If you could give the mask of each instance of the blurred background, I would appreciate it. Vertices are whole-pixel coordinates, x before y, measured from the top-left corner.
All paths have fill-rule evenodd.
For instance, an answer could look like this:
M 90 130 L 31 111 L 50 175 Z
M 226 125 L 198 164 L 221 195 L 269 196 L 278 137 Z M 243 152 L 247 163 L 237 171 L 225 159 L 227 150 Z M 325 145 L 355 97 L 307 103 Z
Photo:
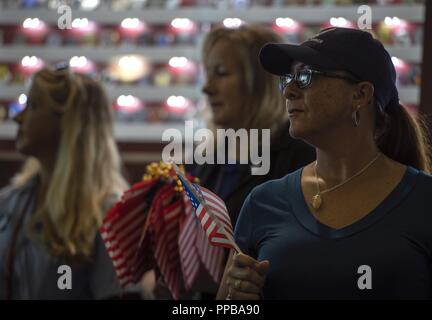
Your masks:
M 398 87 L 402 103 L 415 113 L 420 112 L 427 114 L 432 106 L 431 93 L 425 91 L 427 77 L 431 89 L 432 23 L 425 0 L 383 0 L 365 1 L 343 0 L 65 0 L 0 0 L 0 187 L 5 186 L 24 160 L 15 151 L 14 142 L 16 127 L 11 118 L 23 109 L 26 101 L 25 86 L 28 76 L 45 65 L 68 61 L 75 71 L 90 74 L 100 79 L 107 90 L 115 117 L 115 134 L 123 159 L 126 175 L 131 182 L 140 180 L 147 163 L 160 160 L 162 147 L 161 134 L 165 129 L 176 128 L 184 132 L 184 120 L 194 119 L 196 127 L 203 127 L 208 113 L 201 89 L 203 82 L 200 53 L 203 37 L 213 26 L 222 24 L 228 28 L 235 28 L 244 23 L 259 23 L 273 28 L 282 34 L 287 42 L 299 43 L 327 26 L 357 27 L 357 20 L 362 15 L 356 12 L 361 4 L 369 5 L 372 10 L 372 33 L 383 42 L 390 53 L 398 74 Z M 59 29 L 58 21 L 64 12 L 57 10 L 65 4 L 71 7 L 71 28 Z

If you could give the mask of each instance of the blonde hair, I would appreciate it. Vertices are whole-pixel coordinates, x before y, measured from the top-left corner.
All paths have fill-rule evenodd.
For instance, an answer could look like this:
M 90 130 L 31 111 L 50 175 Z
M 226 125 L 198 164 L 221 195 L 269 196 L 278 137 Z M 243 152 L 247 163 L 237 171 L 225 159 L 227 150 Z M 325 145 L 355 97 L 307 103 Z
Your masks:
M 29 227 L 33 235 L 35 226 L 42 224 L 42 239 L 53 255 L 62 255 L 73 258 L 88 257 L 91 253 L 96 234 L 104 213 L 103 205 L 115 195 L 117 196 L 128 187 L 121 174 L 121 162 L 118 150 L 113 136 L 113 127 L 111 111 L 105 92 L 98 82 L 85 75 L 71 73 L 67 70 L 55 71 L 51 69 L 45 68 L 33 75 L 33 84 L 45 91 L 48 104 L 54 111 L 62 114 L 62 132 L 55 167 L 43 205 L 33 214 Z M 40 170 L 34 159 L 30 159 L 18 178 L 16 183 L 23 183 Z
M 244 25 L 237 29 L 233 29 L 218 27 L 209 32 L 204 41 L 202 55 L 202 59 L 204 63 L 210 52 L 218 41 L 222 40 L 230 42 L 233 49 L 241 56 L 242 67 L 247 90 L 245 95 L 248 103 L 248 111 L 245 115 L 243 127 L 247 129 L 253 128 L 260 129 L 267 128 L 276 129 L 287 120 L 287 116 L 283 97 L 278 88 L 278 79 L 263 69 L 259 61 L 259 53 L 261 48 L 268 42 L 283 42 L 281 36 L 271 29 L 257 25 Z

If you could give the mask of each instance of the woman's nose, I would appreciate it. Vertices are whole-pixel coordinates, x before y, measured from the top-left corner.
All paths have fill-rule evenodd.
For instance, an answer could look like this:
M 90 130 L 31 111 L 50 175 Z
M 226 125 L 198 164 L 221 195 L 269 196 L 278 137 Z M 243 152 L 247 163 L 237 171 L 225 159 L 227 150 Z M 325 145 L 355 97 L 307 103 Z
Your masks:
M 283 91 L 283 96 L 288 100 L 293 100 L 298 99 L 301 95 L 301 91 L 297 86 L 295 83 L 295 81 L 292 81 L 292 82 L 285 86 L 284 90 Z
M 214 84 L 208 79 L 207 79 L 202 88 L 202 92 L 207 95 L 211 95 L 214 94 L 215 90 Z

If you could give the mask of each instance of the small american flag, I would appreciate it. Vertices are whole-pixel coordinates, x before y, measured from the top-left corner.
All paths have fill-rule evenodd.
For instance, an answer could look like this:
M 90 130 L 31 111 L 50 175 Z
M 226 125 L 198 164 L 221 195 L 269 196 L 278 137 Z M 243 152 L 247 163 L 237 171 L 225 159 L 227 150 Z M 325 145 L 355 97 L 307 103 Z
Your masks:
M 199 227 L 198 222 L 192 207 L 186 196 L 185 195 L 183 200 L 184 204 L 184 209 L 185 217 L 180 229 L 178 240 L 178 242 L 181 264 L 186 289 L 189 290 L 192 288 L 194 282 L 198 275 L 200 266 L 200 261 L 198 251 L 196 247 L 197 239 L 197 231 Z
M 224 201 L 212 192 L 207 189 L 196 184 L 190 183 L 183 175 L 175 164 L 173 165 L 196 214 L 211 244 L 217 246 L 235 249 L 238 252 L 242 252 L 241 251 L 235 242 L 233 236 L 233 230 L 229 215 Z
M 105 218 L 99 230 L 103 239 L 109 255 L 112 260 L 120 283 L 122 287 L 126 287 L 128 284 L 138 282 L 144 272 L 152 268 L 147 255 L 137 255 L 137 250 L 141 251 L 140 246 L 140 238 L 143 234 L 143 227 L 146 223 L 149 209 L 149 203 L 146 198 L 148 193 L 155 185 L 157 181 L 149 181 L 136 184 L 129 190 L 124 193 L 121 200 L 112 207 Z M 148 243 L 144 244 L 143 249 Z
M 179 251 L 185 286 L 186 290 L 191 290 L 199 275 L 203 268 L 211 277 L 215 283 L 219 283 L 224 268 L 225 248 L 211 245 L 208 238 L 199 221 L 188 197 L 184 195 L 184 208 L 185 215 L 184 220 L 181 226 L 178 241 Z
M 178 245 L 179 222 L 179 218 L 182 214 L 183 208 L 183 204 L 182 199 L 175 200 L 175 195 L 170 185 L 164 185 L 158 192 L 153 200 L 154 204 L 152 207 L 155 211 L 150 213 L 151 215 L 150 219 L 154 230 L 154 247 L 155 245 L 154 256 L 165 283 L 173 296 L 176 300 L 180 298 L 180 283 L 182 278 L 181 271 L 181 264 Z

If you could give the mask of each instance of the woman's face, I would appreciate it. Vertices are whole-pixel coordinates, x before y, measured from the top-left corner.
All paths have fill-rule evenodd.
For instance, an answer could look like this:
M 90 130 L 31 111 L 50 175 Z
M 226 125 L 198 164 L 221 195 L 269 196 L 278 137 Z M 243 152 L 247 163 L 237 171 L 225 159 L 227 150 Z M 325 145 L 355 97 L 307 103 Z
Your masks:
M 319 75 L 312 75 L 312 79 L 311 83 L 308 87 L 301 89 L 293 82 L 286 86 L 283 93 L 286 100 L 286 106 L 290 122 L 290 132 L 291 136 L 313 142 L 316 138 L 320 138 L 323 134 L 342 127 L 352 127 L 352 110 L 351 105 L 352 101 L 353 89 L 352 85 L 345 80 L 326 77 Z M 292 69 L 292 73 L 295 73 L 299 70 L 311 68 L 301 63 L 294 63 Z
M 233 44 L 225 40 L 219 40 L 212 48 L 209 53 L 204 64 L 206 76 L 206 82 L 202 90 L 206 94 L 213 113 L 213 120 L 216 125 L 223 128 L 230 128 L 237 129 L 241 127 L 244 120 L 247 104 L 244 97 L 247 96 L 246 86 L 244 78 L 244 72 L 242 69 L 242 63 L 238 53 L 233 48 Z
M 24 155 L 37 157 L 35 158 L 51 157 L 55 155 L 57 151 L 61 134 L 61 115 L 55 113 L 52 108 L 48 105 L 46 97 L 49 94 L 38 85 L 34 80 L 29 92 L 26 107 L 21 113 L 17 115 L 14 120 L 18 123 L 18 131 L 16 141 L 16 145 L 17 151 Z

